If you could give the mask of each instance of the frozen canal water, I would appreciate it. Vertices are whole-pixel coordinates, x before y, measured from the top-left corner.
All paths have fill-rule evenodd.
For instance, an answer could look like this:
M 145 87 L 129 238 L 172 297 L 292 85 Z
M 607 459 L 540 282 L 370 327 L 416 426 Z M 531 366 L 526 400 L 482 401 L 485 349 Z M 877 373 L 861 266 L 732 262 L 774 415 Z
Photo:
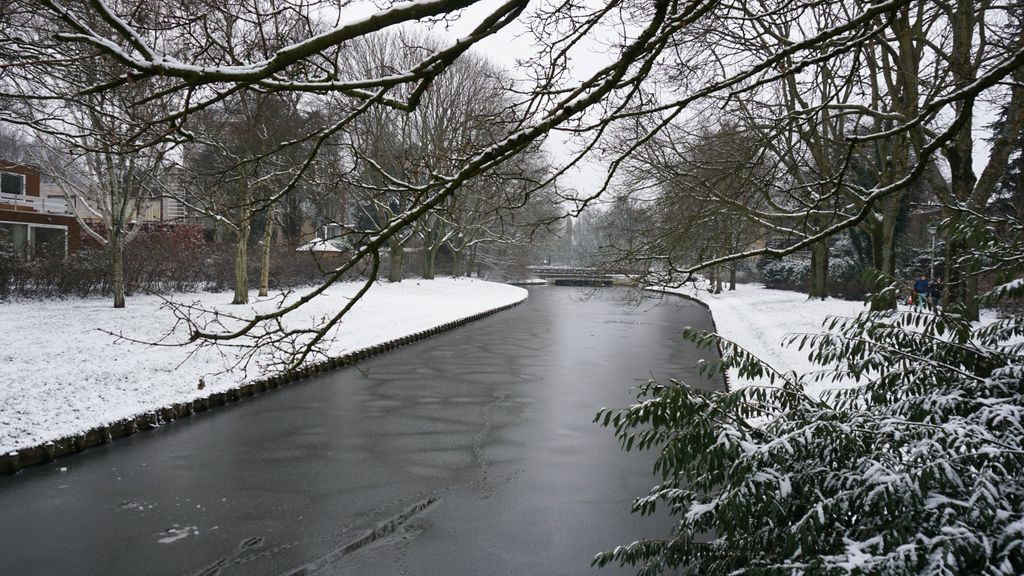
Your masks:
M 15 575 L 439 575 L 527 575 L 630 574 L 630 570 L 589 568 L 594 553 L 645 536 L 665 535 L 669 525 L 667 518 L 641 518 L 629 513 L 631 499 L 652 486 L 651 455 L 623 454 L 611 432 L 591 422 L 601 406 L 625 406 L 633 397 L 630 388 L 651 374 L 703 383 L 694 368 L 699 354 L 679 337 L 682 326 L 711 327 L 705 309 L 682 299 L 648 300 L 636 307 L 623 305 L 621 291 L 609 290 L 587 299 L 578 289 L 540 287 L 521 306 L 442 335 L 284 389 L 0 479 L 0 573 Z

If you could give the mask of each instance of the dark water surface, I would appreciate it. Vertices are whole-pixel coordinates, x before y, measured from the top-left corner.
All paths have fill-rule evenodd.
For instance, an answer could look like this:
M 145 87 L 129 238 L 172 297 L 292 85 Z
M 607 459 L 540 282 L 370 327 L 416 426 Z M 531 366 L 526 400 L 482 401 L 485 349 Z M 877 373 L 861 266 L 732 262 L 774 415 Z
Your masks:
M 611 432 L 592 423 L 595 412 L 603 406 L 623 407 L 634 397 L 630 389 L 651 374 L 701 382 L 695 370 L 698 353 L 679 336 L 684 325 L 710 329 L 707 310 L 679 298 L 648 299 L 636 307 L 622 304 L 622 291 L 608 290 L 588 298 L 578 289 L 539 287 L 523 305 L 461 328 L 315 379 L 0 479 L 0 574 L 9 575 L 516 575 L 629 574 L 630 570 L 589 568 L 594 553 L 641 538 L 667 534 L 667 518 L 641 518 L 629 513 L 632 498 L 652 486 L 651 456 L 621 453 Z

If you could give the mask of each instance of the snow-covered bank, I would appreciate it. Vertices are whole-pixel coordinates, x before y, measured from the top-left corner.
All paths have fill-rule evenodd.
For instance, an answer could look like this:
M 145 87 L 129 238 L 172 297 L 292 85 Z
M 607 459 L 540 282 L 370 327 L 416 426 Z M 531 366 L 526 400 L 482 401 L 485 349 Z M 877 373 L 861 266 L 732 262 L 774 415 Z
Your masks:
M 114 310 L 106 299 L 73 299 L 0 303 L 0 321 L 6 341 L 0 356 L 0 454 L 73 435 L 129 417 L 233 388 L 262 375 L 231 368 L 237 358 L 235 350 L 204 350 L 190 356 L 190 349 L 177 347 L 155 347 L 124 341 L 104 333 L 100 329 L 144 341 L 158 341 L 174 328 L 175 319 L 158 296 L 131 297 L 126 309 Z M 329 349 L 331 357 L 364 348 L 524 300 L 527 294 L 522 288 L 470 279 L 439 279 L 376 285 L 346 316 Z M 362 285 L 357 283 L 339 284 L 295 313 L 290 325 L 336 312 Z M 247 307 L 229 306 L 230 293 L 178 295 L 174 301 L 203 304 L 236 315 L 240 310 L 267 312 L 277 304 L 277 300 L 264 300 Z M 198 390 L 200 378 L 205 386 Z
M 744 348 L 778 370 L 784 372 L 793 371 L 804 374 L 821 369 L 808 360 L 809 353 L 806 349 L 802 351 L 795 346 L 784 346 L 783 341 L 791 334 L 818 334 L 826 331 L 822 325 L 828 317 L 852 317 L 867 309 L 865 302 L 834 299 L 808 299 L 807 295 L 798 292 L 770 289 L 757 284 L 737 284 L 735 291 L 724 291 L 720 294 L 713 294 L 704 289 L 690 286 L 664 291 L 693 297 L 708 305 L 720 335 Z M 729 375 L 730 385 L 734 388 L 755 385 L 768 385 L 768 380 L 741 380 L 733 369 Z M 817 394 L 829 387 L 840 385 L 829 382 L 813 383 L 808 393 Z M 995 313 L 983 310 L 982 323 L 989 323 L 995 320 Z
M 811 372 L 817 368 L 808 360 L 808 352 L 799 350 L 794 346 L 783 346 L 783 341 L 788 334 L 823 332 L 822 324 L 828 316 L 842 316 L 851 317 L 866 309 L 863 302 L 834 299 L 809 300 L 806 295 L 797 292 L 769 289 L 753 284 L 737 284 L 736 290 L 713 294 L 705 290 L 691 288 L 675 290 L 698 299 L 708 305 L 720 335 L 738 344 L 780 371 Z M 729 375 L 730 386 L 738 387 L 767 383 L 767 378 L 763 381 L 740 380 L 734 370 Z M 812 394 L 818 390 L 809 390 Z

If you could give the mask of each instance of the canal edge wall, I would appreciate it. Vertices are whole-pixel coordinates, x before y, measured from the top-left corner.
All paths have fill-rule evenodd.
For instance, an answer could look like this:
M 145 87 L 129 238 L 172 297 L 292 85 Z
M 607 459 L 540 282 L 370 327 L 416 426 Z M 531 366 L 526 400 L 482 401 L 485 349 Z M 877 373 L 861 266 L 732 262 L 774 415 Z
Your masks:
M 652 287 L 647 287 L 643 290 L 664 295 L 674 295 L 696 303 L 707 310 L 712 324 L 712 328 L 715 334 L 719 334 L 713 313 L 709 305 L 705 302 L 696 297 L 677 292 L 671 292 L 660 288 Z M 728 372 L 722 369 L 721 374 L 726 393 L 731 392 L 731 387 Z M 716 346 L 721 359 L 722 354 L 721 343 L 716 340 Z
M 271 391 L 332 370 L 354 365 L 360 361 L 420 340 L 426 339 L 517 306 L 528 299 L 528 295 L 514 302 L 371 346 L 303 366 L 298 369 L 247 382 L 239 387 L 213 393 L 206 397 L 178 403 L 90 429 L 84 432 L 12 451 L 0 455 L 0 475 L 11 475 L 26 467 L 52 462 L 57 458 L 79 453 L 89 448 L 108 444 L 114 440 L 159 427 L 164 424 Z

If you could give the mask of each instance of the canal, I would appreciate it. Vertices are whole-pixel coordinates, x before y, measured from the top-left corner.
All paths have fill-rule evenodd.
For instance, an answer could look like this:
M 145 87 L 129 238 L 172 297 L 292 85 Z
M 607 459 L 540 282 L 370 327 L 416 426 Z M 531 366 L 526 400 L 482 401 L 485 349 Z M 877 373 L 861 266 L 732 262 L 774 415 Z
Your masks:
M 224 575 L 533 575 L 630 574 L 628 569 L 589 567 L 594 553 L 641 538 L 667 535 L 671 523 L 664 517 L 642 518 L 630 513 L 631 500 L 652 487 L 651 454 L 623 454 L 611 431 L 591 422 L 599 408 L 624 406 L 635 398 L 631 388 L 649 377 L 680 379 L 709 388 L 722 385 L 697 375 L 698 352 L 679 335 L 683 326 L 711 329 L 709 312 L 692 302 L 671 296 L 626 303 L 624 291 L 608 289 L 593 293 L 571 288 L 537 287 L 523 305 L 444 334 L 289 387 L 0 479 L 0 573 L 15 575 Z

